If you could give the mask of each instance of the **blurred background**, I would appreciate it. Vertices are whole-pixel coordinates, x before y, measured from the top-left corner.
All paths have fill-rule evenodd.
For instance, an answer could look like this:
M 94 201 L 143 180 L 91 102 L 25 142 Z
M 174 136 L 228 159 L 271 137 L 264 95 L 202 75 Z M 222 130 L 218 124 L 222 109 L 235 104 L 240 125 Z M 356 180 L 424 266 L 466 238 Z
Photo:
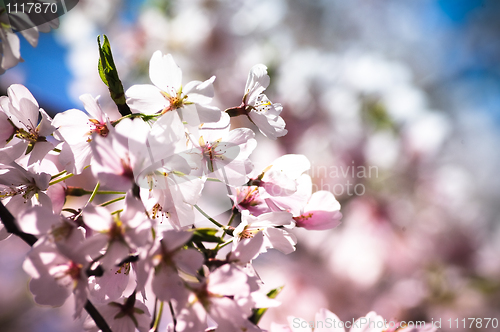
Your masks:
M 327 308 L 346 321 L 374 310 L 388 320 L 442 320 L 442 331 L 465 329 L 449 326 L 448 319 L 479 318 L 500 318 L 500 178 L 497 171 L 500 164 L 500 19 L 500 2 L 495 0 L 431 0 L 409 1 L 385 0 L 254 0 L 81 0 L 75 8 L 60 18 L 59 28 L 41 36 L 35 49 L 21 38 L 21 54 L 25 61 L 0 76 L 0 87 L 4 92 L 11 83 L 25 83 L 43 108 L 53 114 L 72 108 L 84 109 L 78 98 L 81 94 L 101 95 L 100 103 L 107 109 L 114 106 L 97 72 L 97 35 L 105 33 L 109 38 L 119 73 L 126 89 L 136 83 L 149 83 L 148 70 L 150 56 L 157 50 L 172 54 L 184 73 L 184 82 L 217 76 L 215 104 L 223 109 L 240 104 L 249 68 L 258 62 L 268 66 L 272 82 L 266 93 L 273 102 L 282 102 L 289 135 L 272 142 L 258 133 L 258 146 L 252 158 L 259 170 L 284 153 L 303 153 L 311 160 L 314 189 L 332 191 L 342 204 L 343 223 L 331 231 L 294 230 L 298 238 L 297 252 L 286 256 L 273 250 L 254 263 L 267 289 L 286 285 L 279 299 L 283 305 L 269 310 L 260 326 L 268 329 L 271 322 L 284 323 L 290 314 L 310 321 L 321 307 Z M 28 279 L 21 266 L 28 247 L 13 236 L 0 244 L 0 331 L 81 331 L 81 321 L 72 321 L 72 299 L 59 309 L 35 307 L 27 287 Z M 234 118 L 233 126 L 253 126 L 244 119 Z

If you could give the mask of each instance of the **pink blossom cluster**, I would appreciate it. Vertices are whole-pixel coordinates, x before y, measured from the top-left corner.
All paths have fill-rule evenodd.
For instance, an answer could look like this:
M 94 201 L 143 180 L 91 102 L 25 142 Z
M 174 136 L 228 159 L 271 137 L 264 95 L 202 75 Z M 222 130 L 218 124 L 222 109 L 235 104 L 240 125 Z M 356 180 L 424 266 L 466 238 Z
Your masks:
M 312 192 L 311 177 L 305 173 L 311 166 L 306 156 L 290 154 L 280 157 L 263 170 L 255 170 L 249 157 L 256 147 L 255 133 L 249 128 L 231 128 L 231 117 L 246 115 L 267 138 L 276 139 L 286 134 L 285 123 L 281 117 L 282 105 L 271 102 L 264 93 L 270 82 L 265 65 L 256 65 L 251 69 L 244 91 L 241 105 L 223 111 L 212 105 L 214 76 L 207 80 L 182 84 L 182 72 L 171 56 L 156 51 L 150 61 L 150 84 L 133 85 L 124 92 L 132 113 L 113 120 L 100 107 L 98 99 L 87 94 L 80 97 L 86 112 L 74 109 L 57 114 L 52 120 L 25 86 L 12 84 L 6 96 L 0 97 L 0 197 L 12 218 L 2 213 L 0 238 L 5 239 L 14 228 L 36 239 L 23 264 L 24 271 L 31 277 L 29 287 L 35 302 L 42 305 L 61 306 L 72 295 L 75 302 L 74 317 L 81 317 L 84 308 L 91 314 L 83 326 L 89 330 L 105 330 L 89 310 L 93 305 L 112 331 L 157 330 L 164 305 L 170 308 L 173 321 L 170 330 L 199 332 L 216 327 L 216 331 L 259 331 L 257 312 L 279 304 L 263 292 L 261 279 L 252 265 L 253 260 L 270 249 L 276 249 L 286 254 L 293 252 L 297 241 L 291 229 L 298 227 L 313 230 L 332 229 L 341 222 L 340 205 L 331 192 L 325 191 Z M 218 182 L 226 186 L 233 207 L 228 222 L 218 222 L 197 206 L 207 182 Z M 214 224 L 215 228 L 197 227 L 194 223 L 197 211 Z M 85 190 L 90 183 L 94 190 Z M 110 198 L 103 202 L 100 197 Z

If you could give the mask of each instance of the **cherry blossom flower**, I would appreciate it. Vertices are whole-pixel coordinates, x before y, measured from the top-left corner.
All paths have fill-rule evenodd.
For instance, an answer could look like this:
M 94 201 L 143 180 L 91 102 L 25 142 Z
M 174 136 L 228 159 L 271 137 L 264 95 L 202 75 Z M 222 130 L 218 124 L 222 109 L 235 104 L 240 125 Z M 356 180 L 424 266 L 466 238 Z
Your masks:
M 340 224 L 340 220 L 343 216 L 340 212 L 340 205 L 331 192 L 325 191 L 320 191 L 313 193 L 299 216 L 293 216 L 297 227 L 302 227 L 311 230 L 322 230 L 334 228 Z
M 178 168 L 174 169 L 172 167 L 176 160 L 180 160 L 180 158 L 174 158 L 169 159 L 170 163 L 166 163 L 164 167 L 158 170 L 158 173 L 153 174 L 149 177 L 151 189 L 141 189 L 141 197 L 145 203 L 147 210 L 150 211 L 152 219 L 157 220 L 161 223 L 165 220 L 176 229 L 180 229 L 193 223 L 195 219 L 194 206 L 201 195 L 205 179 L 184 175 Z
M 120 266 L 113 266 L 103 269 L 103 275 L 98 277 L 94 276 L 89 276 L 89 294 L 93 303 L 108 303 L 111 301 L 115 301 L 121 297 L 128 286 L 132 270 L 131 263 L 125 263 Z
M 201 162 L 200 168 L 207 177 L 215 177 L 223 182 L 233 186 L 245 184 L 249 179 L 247 175 L 253 169 L 253 165 L 249 159 L 249 156 L 256 147 L 255 133 L 251 130 L 246 128 L 238 128 L 233 130 L 229 130 L 229 117 L 225 114 L 220 128 L 207 128 L 202 124 L 196 135 L 191 134 L 191 141 L 194 146 L 193 153 L 199 153 Z
M 92 229 L 99 232 L 86 241 L 88 246 L 107 249 L 100 261 L 104 268 L 108 269 L 125 259 L 129 254 L 134 252 L 143 247 L 151 241 L 151 232 L 152 224 L 145 214 L 145 209 L 141 201 L 137 199 L 129 192 L 126 197 L 124 210 L 118 215 L 112 216 L 105 208 L 97 206 L 89 205 L 85 208 L 83 214 L 85 224 Z
M 280 211 L 284 210 L 292 213 L 297 227 L 302 227 L 311 230 L 322 230 L 334 228 L 340 224 L 340 220 L 343 216 L 340 212 L 340 205 L 331 192 L 325 191 L 319 191 L 312 194 L 312 184 L 311 177 L 307 174 L 302 174 L 297 181 L 297 190 L 293 195 L 282 197 L 274 197 L 266 199 L 266 202 L 272 211 Z
M 278 103 L 272 103 L 263 92 L 269 85 L 270 79 L 267 73 L 267 67 L 262 64 L 257 64 L 251 68 L 245 87 L 245 92 L 242 103 L 239 107 L 226 110 L 231 116 L 236 116 L 242 114 L 246 114 L 251 121 L 257 126 L 263 135 L 269 138 L 274 139 L 281 137 L 287 134 L 284 121 L 280 116 L 282 109 L 282 105 Z
M 264 190 L 257 186 L 242 186 L 244 187 L 231 188 L 233 195 L 228 195 L 234 203 L 234 207 L 240 211 L 247 210 L 253 215 L 259 215 L 263 213 L 270 212 L 272 211 L 266 203 L 265 199 L 261 198 L 260 192 Z
M 241 187 L 236 189 L 232 189 L 233 195 L 231 195 L 235 206 L 240 210 L 249 210 L 252 214 L 257 215 L 275 210 L 280 210 L 280 208 L 275 208 L 276 205 L 282 207 L 282 209 L 288 209 L 296 215 L 300 215 L 300 209 L 304 202 L 311 196 L 306 193 L 297 192 L 299 181 L 303 173 L 310 168 L 310 162 L 305 156 L 301 155 L 289 154 L 276 159 L 272 164 L 265 169 L 256 177 L 251 178 L 246 187 Z
M 196 125 L 207 122 L 215 122 L 219 120 L 221 115 L 221 111 L 215 107 L 207 105 L 214 96 L 213 84 L 215 76 L 203 82 L 199 81 L 192 81 L 184 86 L 182 84 L 182 72 L 175 62 L 170 54 L 164 55 L 160 51 L 156 51 L 151 58 L 149 70 L 150 78 L 153 85 L 147 84 L 131 86 L 126 92 L 127 102 L 133 112 L 149 114 L 164 113 L 171 111 L 180 110 L 180 114 L 182 119 L 192 125 Z
M 278 158 L 269 166 L 255 179 L 250 183 L 265 189 L 265 194 L 263 198 L 285 196 L 289 196 L 297 191 L 297 179 L 306 171 L 310 168 L 310 161 L 303 155 L 288 154 Z
M 72 246 L 57 246 L 56 242 L 48 241 L 38 241 L 28 254 L 24 262 L 23 267 L 26 273 L 32 277 L 30 284 L 30 290 L 34 296 L 35 302 L 42 305 L 61 306 L 72 293 L 75 295 L 75 317 L 80 316 L 88 294 L 86 270 L 91 263 L 89 257 L 84 254 L 85 250 L 82 250 L 84 236 L 83 232 L 74 233 L 70 241 Z
M 50 199 L 44 191 L 47 190 L 51 176 L 43 172 L 36 172 L 34 165 L 27 170 L 15 163 L 8 165 L 0 165 L 0 199 L 2 199 L 5 205 L 9 210 L 15 216 L 24 210 L 35 205 L 44 205 L 52 210 L 52 204 Z
M 294 223 L 292 219 L 292 214 L 285 211 L 264 213 L 258 216 L 251 216 L 248 211 L 241 211 L 241 223 L 234 229 L 233 233 L 235 237 L 235 241 L 233 243 L 233 251 L 242 239 L 254 237 L 257 233 L 262 231 L 264 238 L 264 243 L 260 252 L 265 252 L 269 248 L 274 248 L 286 254 L 288 254 L 295 251 L 296 237 L 285 229 L 282 227 L 293 227 Z
M 149 167 L 144 169 L 139 177 L 141 188 L 141 197 L 145 203 L 147 209 L 150 213 L 152 219 L 157 220 L 161 223 L 166 219 L 174 228 L 179 229 L 185 226 L 192 224 L 194 220 L 194 212 L 193 207 L 197 202 L 201 194 L 205 180 L 206 179 L 188 175 L 192 171 L 191 167 L 181 155 L 175 154 L 167 157 L 153 164 Z
M 239 240 L 237 244 L 234 246 L 232 251 L 228 254 L 227 259 L 228 262 L 245 267 L 254 259 L 261 253 L 261 250 L 264 243 L 264 233 L 259 231 L 250 237 L 244 238 Z
M 182 168 L 181 174 L 189 174 L 191 169 L 180 155 L 175 155 L 176 146 L 184 134 L 184 127 L 176 113 L 170 113 L 163 116 L 151 126 L 140 119 L 124 119 L 117 124 L 114 131 L 110 131 L 106 138 L 95 134 L 91 144 L 93 154 L 92 173 L 104 184 L 110 183 L 115 189 L 127 191 L 135 184 L 142 188 L 150 188 L 150 175 L 158 174 L 157 169 L 171 165 Z
M 0 150 L 0 161 L 7 163 L 16 159 L 25 151 L 30 154 L 28 166 L 42 159 L 48 152 L 54 148 L 54 144 L 50 140 L 48 136 L 52 134 L 55 128 L 51 123 L 52 120 L 43 109 L 39 108 L 38 103 L 28 89 L 22 85 L 18 84 L 13 84 L 7 89 L 8 97 L 8 102 L 4 97 L 0 102 L 0 106 L 16 128 L 16 137 L 20 139 L 15 141 L 16 145 L 11 145 L 10 149 L 15 150 L 10 152 L 8 146 Z M 41 121 L 38 125 L 38 119 L 40 113 L 42 117 Z M 9 161 L 7 156 L 14 158 Z
M 106 137 L 95 136 L 91 144 L 94 156 L 92 170 L 95 176 L 104 184 L 108 184 L 121 190 L 128 190 L 135 185 L 141 188 L 141 197 L 153 219 L 166 217 L 171 224 L 178 228 L 192 223 L 194 219 L 193 206 L 197 201 L 203 187 L 204 180 L 196 176 L 188 176 L 192 169 L 188 162 L 180 154 L 176 154 L 176 146 L 184 135 L 184 127 L 176 112 L 169 112 L 155 122 L 151 128 L 140 119 L 132 120 L 128 119 L 122 120 L 110 134 Z M 128 137 L 129 133 L 134 133 L 133 139 Z
M 92 171 L 94 175 L 104 185 L 108 184 L 113 186 L 116 190 L 127 191 L 132 187 L 136 180 L 134 174 L 138 174 L 143 167 L 147 157 L 147 149 L 143 149 L 146 144 L 146 138 L 149 130 L 146 125 L 142 120 L 138 119 L 133 120 L 125 119 L 120 122 L 120 126 L 109 132 L 106 137 L 101 136 L 94 133 L 90 144 L 93 156 Z M 133 139 L 124 133 L 134 133 Z
M 256 284 L 252 284 L 245 273 L 229 264 L 225 264 L 211 272 L 206 279 L 201 283 L 189 285 L 193 291 L 190 296 L 188 301 L 188 305 L 182 308 L 178 314 L 178 320 L 176 330 L 180 332 L 194 332 L 203 331 L 207 326 L 207 315 L 217 323 L 217 330 L 224 331 L 261 331 L 258 327 L 249 321 L 248 319 L 252 312 L 251 307 L 245 304 L 252 301 L 250 297 L 251 292 L 255 291 Z
M 80 174 L 85 166 L 90 165 L 91 156 L 92 158 L 90 143 L 92 139 L 91 137 L 93 133 L 105 137 L 108 135 L 109 131 L 114 129 L 107 116 L 102 110 L 97 102 L 98 98 L 94 98 L 88 94 L 83 94 L 80 98 L 88 115 L 81 111 L 76 109 L 68 110 L 62 113 L 58 113 L 54 118 L 52 125 L 57 128 L 58 133 L 68 146 L 63 146 L 62 152 L 59 159 L 63 165 L 66 165 L 66 170 L 75 174 Z
M 179 275 L 179 270 L 190 275 L 196 276 L 203 263 L 204 259 L 203 254 L 192 248 L 186 249 L 181 248 L 189 241 L 193 234 L 185 231 L 168 230 L 163 232 L 161 240 L 156 242 L 154 246 L 147 255 L 140 261 L 138 269 L 138 286 L 140 290 L 149 278 L 151 272 L 153 272 L 152 287 L 154 294 L 162 301 L 169 301 L 173 299 L 180 306 L 184 305 L 189 295 L 188 289 L 185 287 L 183 279 Z

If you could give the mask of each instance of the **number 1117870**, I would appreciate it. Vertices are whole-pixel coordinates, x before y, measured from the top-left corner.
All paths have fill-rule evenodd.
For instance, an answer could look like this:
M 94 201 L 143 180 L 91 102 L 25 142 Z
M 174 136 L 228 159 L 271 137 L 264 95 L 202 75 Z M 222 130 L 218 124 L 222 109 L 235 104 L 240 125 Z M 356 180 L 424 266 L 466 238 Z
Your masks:
M 487 327 L 493 328 L 497 328 L 498 326 L 498 319 L 496 318 L 464 318 L 460 320 L 457 318 L 453 320 L 451 318 L 449 319 L 448 320 L 450 329 L 451 328 L 489 328 Z
M 57 7 L 57 3 L 30 2 L 28 3 L 19 3 L 21 4 L 16 3 L 12 4 L 8 2 L 6 6 L 8 14 L 23 13 L 29 14 L 34 13 L 38 14 L 43 13 L 56 13 L 58 8 Z

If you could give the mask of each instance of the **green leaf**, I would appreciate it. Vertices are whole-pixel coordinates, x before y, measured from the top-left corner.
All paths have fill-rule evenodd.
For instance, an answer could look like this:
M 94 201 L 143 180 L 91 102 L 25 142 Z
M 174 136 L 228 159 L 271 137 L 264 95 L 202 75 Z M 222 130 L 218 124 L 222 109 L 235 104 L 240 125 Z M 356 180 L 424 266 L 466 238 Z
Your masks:
M 223 243 L 224 241 L 218 236 L 216 236 L 218 230 L 213 228 L 199 228 L 191 230 L 193 234 L 192 241 L 197 242 L 206 242 Z
M 256 325 L 257 325 L 262 317 L 268 309 L 269 308 L 261 308 L 257 309 L 253 309 L 253 313 L 249 320 L 255 324 Z M 266 294 L 268 298 L 273 299 L 275 299 L 280 292 L 282 291 L 283 287 L 283 286 L 277 288 L 270 291 Z
M 103 42 L 101 46 L 100 34 L 97 38 L 99 49 L 99 56 L 98 67 L 99 75 L 110 91 L 110 95 L 122 116 L 132 114 L 126 102 L 123 86 L 119 78 L 118 73 L 113 58 L 109 41 L 106 35 L 103 35 Z

